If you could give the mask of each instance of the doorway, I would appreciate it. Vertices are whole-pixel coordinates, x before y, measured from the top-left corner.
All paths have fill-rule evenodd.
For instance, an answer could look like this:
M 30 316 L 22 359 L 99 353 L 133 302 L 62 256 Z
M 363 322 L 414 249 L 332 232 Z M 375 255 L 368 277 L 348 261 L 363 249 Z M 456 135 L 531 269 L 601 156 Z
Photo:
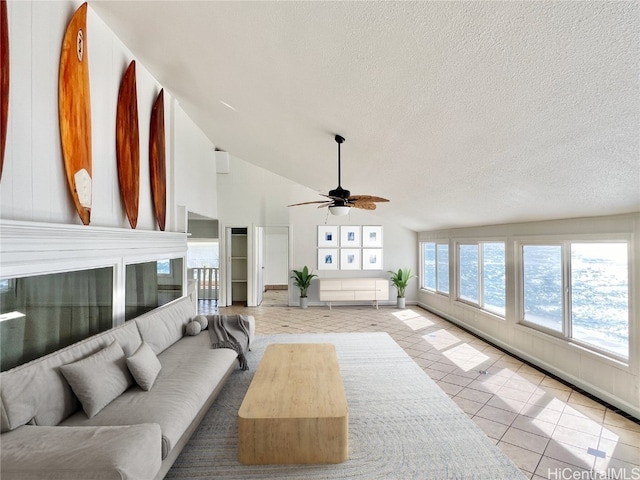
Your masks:
M 262 250 L 263 254 L 261 264 L 257 266 L 262 272 L 262 293 L 262 306 L 288 306 L 289 265 L 290 261 L 289 257 L 290 253 L 289 244 L 289 226 L 268 226 L 261 229 L 263 233 Z

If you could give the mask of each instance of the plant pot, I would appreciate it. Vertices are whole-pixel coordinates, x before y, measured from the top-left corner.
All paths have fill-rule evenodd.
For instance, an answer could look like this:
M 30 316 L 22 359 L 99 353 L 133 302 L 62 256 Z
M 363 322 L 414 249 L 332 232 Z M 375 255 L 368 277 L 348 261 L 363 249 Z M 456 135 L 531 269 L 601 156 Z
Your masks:
M 406 308 L 405 307 L 405 297 L 397 297 L 397 308 L 402 309 Z
M 308 306 L 308 297 L 300 297 L 300 307 L 304 309 L 306 309 Z

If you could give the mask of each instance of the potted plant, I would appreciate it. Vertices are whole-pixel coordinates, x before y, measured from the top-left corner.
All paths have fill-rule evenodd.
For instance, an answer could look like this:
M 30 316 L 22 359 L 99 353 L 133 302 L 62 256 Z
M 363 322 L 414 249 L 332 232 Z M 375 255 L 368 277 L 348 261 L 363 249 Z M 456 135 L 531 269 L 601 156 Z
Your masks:
M 294 279 L 294 283 L 300 290 L 300 308 L 307 308 L 308 302 L 307 291 L 310 285 L 312 279 L 317 276 L 310 271 L 306 265 L 305 265 L 301 271 L 296 270 L 292 270 L 293 274 L 290 278 Z
M 396 287 L 397 291 L 397 308 L 405 308 L 405 291 L 409 281 L 412 278 L 416 275 L 411 275 L 411 269 L 409 268 L 404 269 L 400 268 L 397 272 L 389 271 L 391 275 L 390 280 L 392 284 Z

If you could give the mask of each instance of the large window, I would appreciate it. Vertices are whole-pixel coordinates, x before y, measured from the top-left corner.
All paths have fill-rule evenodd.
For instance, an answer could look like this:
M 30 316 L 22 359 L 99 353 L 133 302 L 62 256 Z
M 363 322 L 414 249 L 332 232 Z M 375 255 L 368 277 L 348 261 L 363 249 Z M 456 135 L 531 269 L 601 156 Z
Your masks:
M 506 277 L 505 246 L 504 242 L 479 242 L 475 243 L 462 243 L 458 245 L 458 299 L 502 316 L 505 314 L 506 292 Z
M 449 248 L 448 243 L 425 242 L 422 244 L 423 262 L 423 268 L 422 277 L 423 281 L 422 288 L 433 291 L 445 294 L 449 294 Z
M 624 242 L 560 242 L 556 244 L 521 244 L 522 266 L 522 302 L 521 319 L 529 324 L 571 339 L 587 346 L 628 359 L 629 341 L 629 297 L 628 244 Z

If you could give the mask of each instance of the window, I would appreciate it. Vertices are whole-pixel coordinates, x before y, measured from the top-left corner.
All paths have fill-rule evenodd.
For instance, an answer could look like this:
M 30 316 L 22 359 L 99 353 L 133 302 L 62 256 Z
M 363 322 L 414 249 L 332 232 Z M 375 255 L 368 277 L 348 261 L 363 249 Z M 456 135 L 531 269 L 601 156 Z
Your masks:
M 157 274 L 160 275 L 166 275 L 170 276 L 172 272 L 171 271 L 171 264 L 170 260 L 163 260 L 157 262 Z
M 628 246 L 627 242 L 561 242 L 553 245 L 533 244 L 522 245 L 522 273 L 523 295 L 521 319 L 532 326 L 537 326 L 597 350 L 611 353 L 628 359 L 629 339 L 629 299 Z
M 458 299 L 502 316 L 505 314 L 506 294 L 506 275 L 505 246 L 504 242 L 480 242 L 472 243 L 458 244 Z
M 563 331 L 563 290 L 561 252 L 561 245 L 524 245 L 522 256 L 522 266 L 524 274 L 523 291 L 524 320 L 555 331 Z
M 190 240 L 188 243 L 187 264 L 187 268 L 219 268 L 219 245 L 218 241 L 202 240 Z
M 423 259 L 422 288 L 440 293 L 449 294 L 449 248 L 448 243 L 423 242 L 422 247 Z
M 449 244 L 437 244 L 436 250 L 437 256 L 437 291 L 448 294 L 449 292 Z

